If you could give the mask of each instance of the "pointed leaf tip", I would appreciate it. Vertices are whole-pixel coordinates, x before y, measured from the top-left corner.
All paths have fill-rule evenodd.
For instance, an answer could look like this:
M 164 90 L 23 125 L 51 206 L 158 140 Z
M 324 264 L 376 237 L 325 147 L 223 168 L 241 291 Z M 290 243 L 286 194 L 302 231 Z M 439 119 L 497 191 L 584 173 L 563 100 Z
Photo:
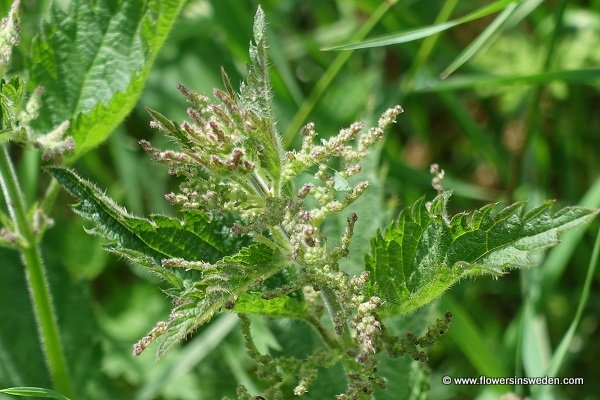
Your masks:
M 525 203 L 515 203 L 499 210 L 497 205 L 488 205 L 469 213 L 457 214 L 450 219 L 444 214 L 449 196 L 440 195 L 427 207 L 422 199 L 400 213 L 398 220 L 388 227 L 383 235 L 377 235 L 371 242 L 371 252 L 366 258 L 372 294 L 382 297 L 386 303 L 383 313 L 388 315 L 406 313 L 428 303 L 439 296 L 462 278 L 489 275 L 498 276 L 510 269 L 531 267 L 535 265 L 532 255 L 557 244 L 559 235 L 563 232 L 590 221 L 597 215 L 599 210 L 579 207 L 566 207 L 556 211 L 552 209 L 553 202 L 547 202 L 527 212 L 523 211 Z
M 259 4 L 254 18 L 253 29 L 253 33 L 255 41 L 257 45 L 263 40 L 266 25 L 265 20 L 265 15 L 263 10 Z

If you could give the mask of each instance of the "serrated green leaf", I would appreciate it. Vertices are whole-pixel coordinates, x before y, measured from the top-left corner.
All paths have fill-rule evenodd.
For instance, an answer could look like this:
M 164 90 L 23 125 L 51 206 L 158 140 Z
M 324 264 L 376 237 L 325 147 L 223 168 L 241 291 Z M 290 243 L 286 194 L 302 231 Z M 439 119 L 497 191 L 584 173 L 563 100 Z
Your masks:
M 18 134 L 22 127 L 20 124 L 20 114 L 26 112 L 26 94 L 24 88 L 24 83 L 20 77 L 16 76 L 6 82 L 5 78 L 0 80 L 0 144 L 12 140 L 19 139 Z
M 159 266 L 162 259 L 179 258 L 188 260 L 214 262 L 226 255 L 223 247 L 224 239 L 216 230 L 221 228 L 212 226 L 209 217 L 199 212 L 185 212 L 183 220 L 159 215 L 151 215 L 148 219 L 135 217 L 119 206 L 92 184 L 84 180 L 68 169 L 52 167 L 49 171 L 65 189 L 81 201 L 74 206 L 75 211 L 93 224 L 92 232 L 109 240 L 108 250 L 112 251 L 149 267 L 153 265 Z
M 257 121 L 256 134 L 251 137 L 246 144 L 250 149 L 249 153 L 260 155 L 259 159 L 261 167 L 270 175 L 273 180 L 279 179 L 281 168 L 281 158 L 284 153 L 280 137 L 275 126 L 272 105 L 271 87 L 269 75 L 268 48 L 265 17 L 263 10 L 259 7 L 255 15 L 253 28 L 254 40 L 249 49 L 250 62 L 247 68 L 247 76 L 246 83 L 241 84 L 239 98 L 242 107 L 250 111 L 258 117 Z
M 284 268 L 287 264 L 278 251 L 265 245 L 261 244 L 243 248 L 235 255 L 225 257 L 204 272 L 201 280 L 195 282 L 174 301 L 177 305 L 171 314 L 158 354 L 162 356 L 171 348 L 193 332 L 200 326 L 210 321 L 215 314 L 225 308 L 233 308 L 238 300 L 251 289 Z
M 69 398 L 53 390 L 49 389 L 34 387 L 14 387 L 12 388 L 0 389 L 0 393 L 3 393 L 15 396 L 25 397 L 50 398 L 64 400 L 69 400 Z
M 251 314 L 276 317 L 303 319 L 307 316 L 306 309 L 306 304 L 288 296 L 274 298 L 272 299 L 263 299 L 260 293 L 245 293 L 235 302 L 234 311 L 243 314 Z
M 45 90 L 42 99 L 43 106 L 35 126 L 39 131 L 48 131 L 66 120 L 71 121 L 70 133 L 76 141 L 75 158 L 102 142 L 132 109 L 140 95 L 151 67 L 184 1 L 176 0 L 112 1 L 106 0 L 94 1 L 72 0 L 65 11 L 56 1 L 52 7 L 50 20 L 44 24 L 42 33 L 33 43 L 30 71 L 32 87 L 42 86 Z
M 550 201 L 523 214 L 524 203 L 516 203 L 498 211 L 496 205 L 488 205 L 471 213 L 458 214 L 449 221 L 445 210 L 450 194 L 446 192 L 435 198 L 428 210 L 422 198 L 408 209 L 403 210 L 398 219 L 386 231 L 384 235 L 380 233 L 371 241 L 371 253 L 366 258 L 367 269 L 370 273 L 371 292 L 384 300 L 384 314 L 407 313 L 433 300 L 462 278 L 486 275 L 499 276 L 508 269 L 533 267 L 534 263 L 531 258 L 532 254 L 557 244 L 559 233 L 589 221 L 597 214 L 599 210 L 576 207 L 567 207 L 553 213 Z

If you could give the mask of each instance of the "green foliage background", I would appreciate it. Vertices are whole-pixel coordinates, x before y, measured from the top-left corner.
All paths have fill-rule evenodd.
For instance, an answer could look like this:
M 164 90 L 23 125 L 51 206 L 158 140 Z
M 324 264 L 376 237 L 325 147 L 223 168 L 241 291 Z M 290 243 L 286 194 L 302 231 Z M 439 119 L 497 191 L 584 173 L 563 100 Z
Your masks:
M 310 110 L 308 116 L 324 135 L 397 103 L 406 109 L 382 146 L 378 161 L 375 154 L 368 172 L 376 182 L 366 197 L 354 206 L 359 216 L 356 231 L 369 233 L 355 238 L 353 254 L 346 268 L 358 269 L 373 233 L 422 195 L 432 198 L 436 192 L 430 187 L 429 163 L 438 162 L 446 171 L 445 187 L 454 190 L 450 213 L 482 206 L 489 201 L 528 200 L 530 207 L 555 198 L 559 203 L 600 207 L 600 116 L 595 109 L 600 100 L 600 1 L 570 1 L 567 6 L 551 63 L 544 69 L 544 56 L 556 30 L 555 16 L 562 2 L 550 1 L 539 4 L 526 18 L 487 42 L 484 50 L 445 81 L 437 77 L 494 20 L 491 16 L 462 25 L 425 40 L 342 53 L 320 49 L 348 41 L 383 8 L 380 0 L 290 1 L 261 1 L 269 22 L 275 114 L 286 145 L 298 145 L 296 132 L 287 133 L 298 109 Z M 43 248 L 62 335 L 77 392 L 84 398 L 141 399 L 213 399 L 234 393 L 237 382 L 256 388 L 235 318 L 226 314 L 201 330 L 186 344 L 156 363 L 150 351 L 137 358 L 131 357 L 131 346 L 170 310 L 153 277 L 102 250 L 97 238 L 82 233 L 82 222 L 67 206 L 73 199 L 62 192 L 51 214 L 57 223 L 44 237 Z M 568 237 L 533 269 L 473 283 L 466 281 L 454 287 L 441 301 L 407 320 L 398 320 L 398 327 L 419 326 L 419 320 L 451 311 L 455 316 L 450 333 L 430 350 L 431 399 L 496 398 L 505 392 L 531 389 L 502 386 L 442 386 L 441 376 L 536 376 L 542 373 L 573 318 L 591 253 L 595 223 L 582 237 Z M 220 67 L 225 66 L 235 86 L 244 74 L 256 1 L 224 0 L 191 0 L 186 3 L 151 71 L 139 103 L 107 141 L 78 160 L 74 167 L 137 215 L 156 212 L 175 215 L 162 196 L 177 183 L 140 151 L 137 141 L 146 137 L 157 143 L 164 139 L 148 127 L 147 105 L 176 120 L 184 119 L 185 100 L 176 89 L 177 82 L 207 94 L 220 85 Z M 51 386 L 39 345 L 23 271 L 16 252 L 0 248 L 0 386 Z M 600 343 L 599 277 L 595 277 L 588 307 L 558 376 L 584 377 L 586 385 L 555 387 L 551 398 L 599 399 Z M 398 0 L 382 17 L 367 36 L 389 35 L 442 21 L 465 15 L 488 2 Z M 305 353 L 319 338 L 300 322 L 255 320 L 256 336 L 262 351 Z M 48 1 L 22 0 L 22 38 L 13 67 L 16 72 L 27 63 L 34 35 L 41 30 L 41 21 L 49 12 Z M 36 151 L 14 149 L 20 176 L 28 202 L 37 199 L 41 185 L 30 172 L 40 167 Z M 314 386 L 308 398 L 320 398 L 343 384 L 332 370 Z M 391 388 L 404 391 L 402 383 L 420 381 L 421 370 L 402 365 L 393 376 Z M 312 95 L 322 76 L 332 77 L 322 96 Z M 2 15 L 6 15 L 9 3 L 2 1 Z M 332 233 L 342 229 L 333 223 L 328 228 Z

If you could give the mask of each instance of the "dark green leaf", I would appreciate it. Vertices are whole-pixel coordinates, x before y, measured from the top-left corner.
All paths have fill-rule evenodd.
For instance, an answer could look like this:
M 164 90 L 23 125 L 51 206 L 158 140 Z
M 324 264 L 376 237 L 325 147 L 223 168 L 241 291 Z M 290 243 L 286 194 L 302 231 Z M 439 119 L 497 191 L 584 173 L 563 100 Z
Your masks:
M 486 275 L 499 276 L 508 269 L 532 267 L 534 263 L 531 258 L 532 254 L 557 244 L 559 233 L 589 221 L 597 214 L 598 210 L 575 207 L 567 207 L 552 213 L 550 201 L 523 214 L 524 203 L 516 203 L 496 212 L 496 205 L 488 205 L 469 214 L 465 213 L 456 215 L 450 221 L 445 210 L 450 194 L 446 192 L 435 199 L 428 210 L 422 198 L 409 208 L 402 211 L 397 221 L 388 227 L 384 235 L 380 233 L 372 240 L 371 253 L 366 259 L 367 269 L 370 273 L 371 292 L 384 300 L 384 314 L 407 313 L 433 300 L 462 278 Z
M 93 224 L 92 232 L 109 239 L 109 250 L 123 255 L 145 265 L 154 264 L 159 265 L 163 259 L 180 258 L 188 260 L 213 262 L 224 256 L 224 239 L 218 233 L 221 227 L 212 225 L 210 218 L 199 212 L 185 212 L 183 221 L 160 215 L 153 215 L 146 219 L 133 216 L 106 196 L 94 185 L 82 179 L 68 169 L 53 167 L 48 170 L 71 194 L 81 201 L 74 206 L 75 211 Z

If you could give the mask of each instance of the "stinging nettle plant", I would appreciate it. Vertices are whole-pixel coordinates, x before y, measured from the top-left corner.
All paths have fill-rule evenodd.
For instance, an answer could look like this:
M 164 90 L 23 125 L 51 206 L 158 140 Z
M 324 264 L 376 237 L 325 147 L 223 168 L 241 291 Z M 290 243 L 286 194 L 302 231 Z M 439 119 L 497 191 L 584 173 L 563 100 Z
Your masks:
M 139 143 L 156 161 L 167 164 L 169 173 L 183 178 L 178 192 L 165 194 L 168 201 L 181 208 L 181 219 L 157 215 L 141 218 L 131 215 L 94 186 L 68 169 L 53 167 L 48 170 L 79 202 L 73 209 L 93 224 L 92 232 L 108 239 L 107 249 L 149 269 L 166 281 L 173 306 L 172 312 L 133 347 L 133 354 L 137 356 L 157 340 L 159 357 L 223 311 L 239 314 L 248 354 L 257 362 L 257 377 L 264 382 L 264 390 L 257 398 L 241 386 L 238 392 L 239 399 L 278 399 L 307 394 L 320 369 L 342 364 L 348 388 L 337 399 L 371 399 L 375 391 L 386 388 L 386 377 L 377 369 L 380 352 L 393 358 L 405 355 L 422 362 L 427 359 L 426 349 L 434 344 L 448 329 L 452 317 L 448 312 L 433 323 L 425 333 L 395 336 L 387 326 L 388 318 L 412 313 L 435 299 L 460 279 L 488 275 L 498 277 L 510 269 L 533 267 L 532 254 L 557 244 L 559 233 L 591 220 L 598 211 L 572 206 L 553 212 L 550 201 L 524 213 L 524 203 L 517 203 L 502 209 L 493 204 L 471 212 L 450 216 L 446 210 L 451 193 L 441 188 L 442 171 L 432 167 L 437 195 L 430 203 L 422 199 L 400 213 L 395 221 L 371 240 L 371 250 L 365 257 L 363 273 L 351 275 L 340 268 L 340 261 L 349 254 L 356 219 L 366 217 L 347 212 L 346 228 L 341 237 L 325 237 L 321 229 L 327 218 L 344 212 L 369 186 L 369 181 L 356 181 L 363 161 L 372 147 L 382 139 L 385 130 L 404 111 L 398 105 L 382 113 L 376 126 L 368 129 L 356 122 L 330 138 L 317 140 L 317 129 L 311 122 L 303 128 L 301 149 L 284 151 L 272 111 L 264 14 L 260 7 L 255 16 L 247 79 L 236 93 L 227 75 L 222 71 L 224 90 L 214 89 L 216 102 L 185 87 L 178 88 L 189 101 L 188 120 L 180 124 L 151 109 L 152 125 L 177 144 L 178 150 L 159 150 L 144 140 Z M 260 353 L 252 338 L 249 315 L 303 320 L 316 329 L 324 345 L 304 357 L 277 357 Z

